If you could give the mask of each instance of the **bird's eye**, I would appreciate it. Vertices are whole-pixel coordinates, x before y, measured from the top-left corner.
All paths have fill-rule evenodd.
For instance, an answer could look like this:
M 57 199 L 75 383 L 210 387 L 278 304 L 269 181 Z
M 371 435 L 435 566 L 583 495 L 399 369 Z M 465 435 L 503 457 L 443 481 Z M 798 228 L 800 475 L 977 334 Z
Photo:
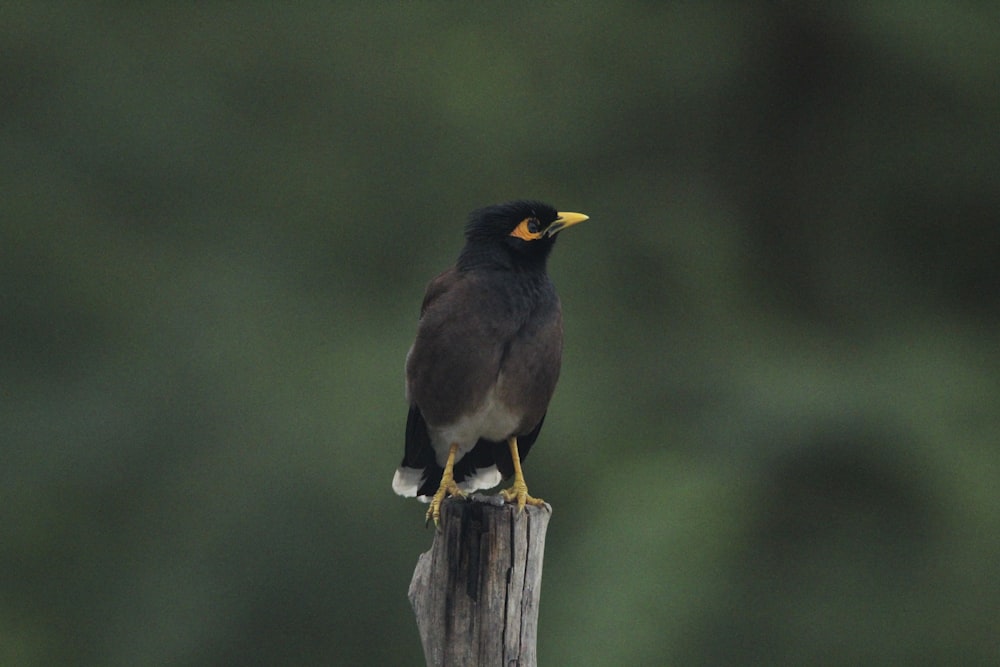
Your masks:
M 527 217 L 520 222 L 515 229 L 510 232 L 510 236 L 515 237 L 528 242 L 537 240 L 542 238 L 542 231 L 544 227 L 540 221 L 535 217 Z

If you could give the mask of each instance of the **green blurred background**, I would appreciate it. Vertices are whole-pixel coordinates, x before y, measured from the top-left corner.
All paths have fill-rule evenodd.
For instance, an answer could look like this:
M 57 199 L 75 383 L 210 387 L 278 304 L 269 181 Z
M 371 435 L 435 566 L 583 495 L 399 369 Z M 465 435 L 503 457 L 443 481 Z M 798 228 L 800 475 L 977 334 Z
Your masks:
M 418 555 L 431 545 L 420 504 L 393 496 L 389 482 L 403 450 L 403 367 L 425 283 L 457 256 L 468 210 L 512 198 L 540 198 L 593 219 L 561 237 L 549 268 L 562 294 L 567 334 L 563 378 L 525 472 L 532 489 L 555 507 L 547 544 L 538 651 L 543 665 L 1000 664 L 1000 344 L 1000 12 L 994 3 L 539 3 L 516 5 L 337 3 L 10 3 L 0 10 L 0 356 L 0 665 L 417 665 L 423 661 L 406 591 Z

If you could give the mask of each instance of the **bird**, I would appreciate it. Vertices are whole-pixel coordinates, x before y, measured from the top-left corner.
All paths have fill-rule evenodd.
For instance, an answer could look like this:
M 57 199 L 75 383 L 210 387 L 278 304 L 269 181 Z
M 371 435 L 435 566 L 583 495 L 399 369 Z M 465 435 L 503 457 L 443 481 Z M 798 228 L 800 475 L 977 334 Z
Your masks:
M 483 207 L 470 213 L 464 232 L 465 243 L 454 265 L 430 280 L 423 299 L 414 342 L 407 353 L 405 365 L 405 392 L 409 407 L 405 431 L 404 456 L 393 477 L 392 488 L 397 494 L 429 502 L 425 522 L 439 524 L 442 502 L 449 496 L 463 497 L 476 490 L 493 488 L 513 475 L 512 486 L 499 492 L 505 502 L 517 504 L 519 514 L 526 505 L 545 506 L 544 500 L 530 496 L 521 466 L 539 435 L 560 373 L 563 339 L 561 303 L 547 271 L 547 261 L 559 233 L 590 218 L 582 213 L 561 212 L 541 201 L 519 200 Z

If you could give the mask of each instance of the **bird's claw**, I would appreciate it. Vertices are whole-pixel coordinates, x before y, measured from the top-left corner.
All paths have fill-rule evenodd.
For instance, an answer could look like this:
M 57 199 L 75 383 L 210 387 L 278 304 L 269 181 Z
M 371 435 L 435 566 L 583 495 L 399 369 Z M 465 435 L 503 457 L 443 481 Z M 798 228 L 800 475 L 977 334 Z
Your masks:
M 435 526 L 439 526 L 442 502 L 449 496 L 454 496 L 462 498 L 466 497 L 466 493 L 461 490 L 454 481 L 443 481 L 438 490 L 431 499 L 430 504 L 425 517 L 425 527 L 433 520 Z
M 515 481 L 510 488 L 500 491 L 501 497 L 507 502 L 516 502 L 518 509 L 518 513 L 521 513 L 526 505 L 540 506 L 545 506 L 544 500 L 530 496 L 528 493 L 527 485 L 522 481 Z

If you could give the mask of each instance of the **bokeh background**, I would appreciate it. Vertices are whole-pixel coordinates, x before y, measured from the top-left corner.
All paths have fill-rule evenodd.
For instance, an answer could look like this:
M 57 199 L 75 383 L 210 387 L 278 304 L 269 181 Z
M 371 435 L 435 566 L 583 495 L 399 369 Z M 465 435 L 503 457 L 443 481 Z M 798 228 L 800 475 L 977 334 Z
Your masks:
M 8 3 L 0 12 L 0 665 L 417 665 L 423 660 L 406 592 L 417 557 L 432 542 L 419 503 L 392 495 L 405 418 L 402 371 L 425 283 L 456 257 L 467 211 L 488 203 L 531 196 L 593 218 L 561 237 L 549 269 L 562 294 L 567 334 L 563 376 L 541 438 L 525 467 L 531 489 L 555 506 L 547 544 L 538 649 L 542 665 L 1000 664 L 1000 219 L 1000 12 L 992 2 L 537 3 L 494 6 L 452 3 Z

